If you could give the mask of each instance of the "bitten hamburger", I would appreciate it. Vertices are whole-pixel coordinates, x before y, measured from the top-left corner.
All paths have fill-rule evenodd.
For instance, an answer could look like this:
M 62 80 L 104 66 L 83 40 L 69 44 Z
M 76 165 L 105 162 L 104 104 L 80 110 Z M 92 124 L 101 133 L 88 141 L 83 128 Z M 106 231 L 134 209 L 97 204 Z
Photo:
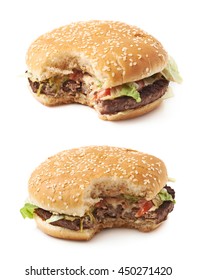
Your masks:
M 56 29 L 41 36 L 32 43 L 27 53 L 27 65 L 28 69 L 27 73 L 30 86 L 34 96 L 42 103 L 49 106 L 61 104 L 76 103 L 84 104 L 94 108 L 98 113 L 100 118 L 106 120 L 118 120 L 132 118 L 146 113 L 152 110 L 162 103 L 164 95 L 167 91 L 170 81 L 181 82 L 181 78 L 178 72 L 175 62 L 168 55 L 159 41 L 137 27 L 120 22 L 110 21 L 98 21 L 79 22 L 73 23 Z
M 167 185 L 168 178 L 166 168 L 163 162 L 159 159 L 151 155 L 128 149 L 104 146 L 88 146 L 85 147 L 63 151 L 49 158 L 34 170 L 29 181 L 29 196 L 28 201 L 21 210 L 22 217 L 34 218 L 38 227 L 47 234 L 58 238 L 78 240 L 89 240 L 98 232 L 105 228 L 120 227 L 133 228 L 145 232 L 151 231 L 158 227 L 167 217 L 174 207 L 175 191 Z

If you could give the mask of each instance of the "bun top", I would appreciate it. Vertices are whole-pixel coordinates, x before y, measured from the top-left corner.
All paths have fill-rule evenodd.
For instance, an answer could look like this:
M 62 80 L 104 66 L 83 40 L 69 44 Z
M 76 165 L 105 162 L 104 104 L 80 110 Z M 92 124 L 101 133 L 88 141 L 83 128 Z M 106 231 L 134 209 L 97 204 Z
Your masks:
M 125 83 L 136 81 L 154 74 L 163 70 L 167 62 L 168 57 L 160 42 L 153 37 L 137 27 L 120 22 L 110 21 L 103 21 L 93 20 L 95 21 L 80 22 L 72 23 L 54 30 L 41 36 L 33 42 L 28 51 L 26 59 L 28 69 L 35 79 L 42 80 L 46 79 L 58 74 L 67 74 L 71 72 L 73 68 L 81 70 L 88 73 L 103 83 L 103 87 L 111 87 Z
M 61 152 L 49 158 L 39 166 L 35 170 L 32 174 L 29 181 L 29 198 L 31 202 L 41 208 L 54 212 L 72 215 L 83 216 L 86 211 L 104 196 L 116 196 L 122 194 L 138 196 L 151 200 L 166 184 L 167 180 L 167 171 L 163 162 L 159 159 L 151 155 L 128 149 L 105 146 L 89 146 L 68 150 Z

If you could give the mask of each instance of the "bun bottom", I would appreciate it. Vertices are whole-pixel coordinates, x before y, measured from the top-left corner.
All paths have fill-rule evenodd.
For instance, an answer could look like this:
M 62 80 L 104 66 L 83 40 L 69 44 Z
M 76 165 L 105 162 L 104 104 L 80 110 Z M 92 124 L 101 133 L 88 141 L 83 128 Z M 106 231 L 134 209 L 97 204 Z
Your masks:
M 57 226 L 54 226 L 42 220 L 39 216 L 35 215 L 34 219 L 35 219 L 37 226 L 40 230 L 49 235 L 57 238 L 71 240 L 85 240 L 89 240 L 93 237 L 96 232 L 95 233 L 95 229 L 89 229 L 81 231 L 76 231 L 61 227 Z
M 148 232 L 152 231 L 158 227 L 162 223 L 156 224 L 152 221 L 148 221 L 140 220 L 139 223 L 130 222 L 129 220 L 127 221 L 120 219 L 113 221 L 110 220 L 105 222 L 104 224 L 100 224 L 92 229 L 86 229 L 82 231 L 76 231 L 61 227 L 52 225 L 42 220 L 39 216 L 35 215 L 34 218 L 36 222 L 38 228 L 46 234 L 57 238 L 69 240 L 84 241 L 90 240 L 94 235 L 103 229 L 108 228 L 120 228 L 124 227 L 125 228 L 136 229 L 142 232 Z

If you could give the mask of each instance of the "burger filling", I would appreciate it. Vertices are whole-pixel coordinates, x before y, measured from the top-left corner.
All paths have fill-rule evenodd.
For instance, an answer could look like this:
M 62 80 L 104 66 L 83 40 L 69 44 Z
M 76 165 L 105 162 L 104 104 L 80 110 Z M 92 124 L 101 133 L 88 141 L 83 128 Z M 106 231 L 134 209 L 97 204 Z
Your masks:
M 132 83 L 128 83 L 118 86 L 112 88 L 102 89 L 102 86 L 100 82 L 89 75 L 78 70 L 73 70 L 73 73 L 66 76 L 57 76 L 40 82 L 34 81 L 29 77 L 29 82 L 33 92 L 38 95 L 42 94 L 59 98 L 64 97 L 69 97 L 70 102 L 80 102 L 82 95 L 87 101 L 87 103 L 97 107 L 101 114 L 111 114 L 130 109 L 135 109 L 153 102 L 164 95 L 167 90 L 169 82 L 165 77 L 160 74 L 156 74 L 148 78 Z
M 167 90 L 170 81 L 182 82 L 176 65 L 174 61 L 170 59 L 165 69 L 160 73 L 155 74 L 151 76 L 138 81 L 124 84 L 110 88 L 103 88 L 101 82 L 87 73 L 77 69 L 73 69 L 72 73 L 65 75 L 58 75 L 42 81 L 34 80 L 30 73 L 28 73 L 29 78 L 28 79 L 33 92 L 38 95 L 43 94 L 49 96 L 60 98 L 69 97 L 70 102 L 80 102 L 82 96 L 88 105 L 96 106 L 101 114 L 114 114 L 123 111 L 139 108 L 155 101 L 163 96 Z
M 139 197 L 135 197 L 130 195 L 125 194 L 114 197 L 102 197 L 98 203 L 94 205 L 90 211 L 86 213 L 83 217 L 75 216 L 69 216 L 69 215 L 53 213 L 28 203 L 21 209 L 21 213 L 25 219 L 25 217 L 33 218 L 35 214 L 48 223 L 52 225 L 61 227 L 77 231 L 82 231 L 86 229 L 90 229 L 95 227 L 101 224 L 107 227 L 107 223 L 112 223 L 117 220 L 123 222 L 125 221 L 133 223 L 134 225 L 141 224 L 148 221 L 156 225 L 160 223 L 166 219 L 168 214 L 173 210 L 175 201 L 174 202 L 175 194 L 173 189 L 167 186 L 165 186 L 156 196 L 155 198 L 149 201 Z

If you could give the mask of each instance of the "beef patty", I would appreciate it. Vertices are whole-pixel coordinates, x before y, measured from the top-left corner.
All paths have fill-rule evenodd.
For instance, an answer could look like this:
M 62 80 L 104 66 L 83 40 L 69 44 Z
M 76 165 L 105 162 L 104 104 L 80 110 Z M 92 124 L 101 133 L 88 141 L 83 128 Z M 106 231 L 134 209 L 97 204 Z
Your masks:
M 138 218 L 134 217 L 139 209 L 137 208 L 131 208 L 130 211 L 125 212 L 124 206 L 119 204 L 116 205 L 116 206 L 105 203 L 99 207 L 95 207 L 91 215 L 86 215 L 83 217 L 73 217 L 69 220 L 65 219 L 61 219 L 57 221 L 49 223 L 55 226 L 58 226 L 72 230 L 88 229 L 93 228 L 95 224 L 104 223 L 105 219 L 120 219 L 133 222 L 137 221 L 142 223 L 146 220 L 151 220 L 154 224 L 158 224 L 167 219 L 168 214 L 172 211 L 174 207 L 174 203 L 171 201 L 165 201 L 159 208 L 154 211 L 150 211 L 144 214 L 142 217 Z M 50 218 L 53 215 L 50 212 L 40 208 L 35 209 L 35 213 L 44 221 Z M 168 192 L 174 199 L 175 193 L 173 189 L 167 186 L 165 187 Z

